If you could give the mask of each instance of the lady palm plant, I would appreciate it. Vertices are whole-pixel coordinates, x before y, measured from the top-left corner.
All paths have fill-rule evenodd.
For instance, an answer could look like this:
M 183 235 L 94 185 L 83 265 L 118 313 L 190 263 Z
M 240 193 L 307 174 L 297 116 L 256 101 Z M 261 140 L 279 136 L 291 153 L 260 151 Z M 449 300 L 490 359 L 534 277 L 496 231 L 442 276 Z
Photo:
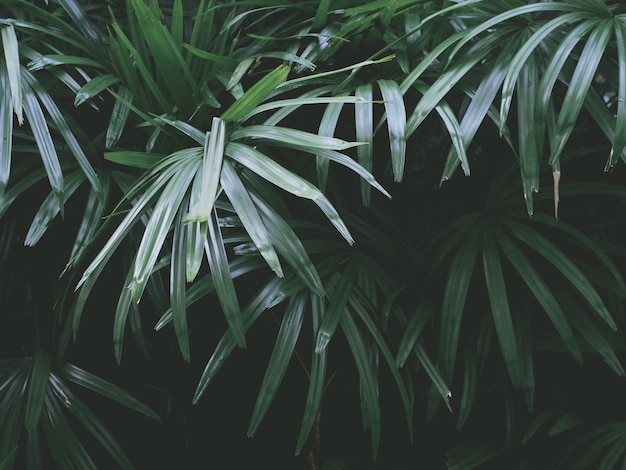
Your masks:
M 381 379 L 388 376 L 402 405 L 410 438 L 422 415 L 439 420 L 438 405 L 443 400 L 459 428 L 471 428 L 483 395 L 495 384 L 502 393 L 508 444 L 516 440 L 515 415 L 537 413 L 521 445 L 557 414 L 537 409 L 535 396 L 545 392 L 537 383 L 537 351 L 567 351 L 577 364 L 587 351 L 599 355 L 618 376 L 625 374 L 620 359 L 621 300 L 624 296 L 619 247 L 608 231 L 579 224 L 585 215 L 558 208 L 560 198 L 602 201 L 607 193 L 624 201 L 623 189 L 614 185 L 559 182 L 577 160 L 591 161 L 605 145 L 608 170 L 624 155 L 626 55 L 623 45 L 626 13 L 620 2 L 424 1 L 331 2 L 201 1 L 192 8 L 180 0 L 95 3 L 58 0 L 46 6 L 11 0 L 1 21 L 0 100 L 0 214 L 4 227 L 12 227 L 33 199 L 48 191 L 22 238 L 27 246 L 56 235 L 73 239 L 60 280 L 54 282 L 54 318 L 60 326 L 26 358 L 5 360 L 0 385 L 6 404 L 0 427 L 15 436 L 24 423 L 28 455 L 39 444 L 39 425 L 59 466 L 88 463 L 78 439 L 58 440 L 55 428 L 72 429 L 61 411 L 65 405 L 124 467 L 132 465 L 109 435 L 101 431 L 89 409 L 73 397 L 68 381 L 88 387 L 150 416 L 155 414 L 119 389 L 69 363 L 91 295 L 104 290 L 107 273 L 114 269 L 122 287 L 111 317 L 114 355 L 121 362 L 127 325 L 138 349 L 149 350 L 142 325 L 157 310 L 156 330 L 172 328 L 182 360 L 195 362 L 192 305 L 206 304 L 214 294 L 227 326 L 220 340 L 203 353 L 209 358 L 191 399 L 197 404 L 236 347 L 244 347 L 263 317 L 274 314 L 280 326 L 266 368 L 247 432 L 254 435 L 273 401 L 293 357 L 311 357 L 304 365 L 309 381 L 295 452 L 303 450 L 319 418 L 334 356 L 346 351 L 354 361 L 364 427 L 370 430 L 373 456 L 377 455 L 383 429 Z M 461 446 L 449 451 L 450 465 L 470 468 L 497 454 Z M 0 443 L 0 463 L 23 455 L 18 437 Z M 436 192 L 428 187 L 451 178 L 459 166 L 483 187 L 452 181 Z M 75 226 L 54 219 L 67 219 L 66 205 L 84 208 Z M 552 192 L 537 194 L 544 169 L 552 170 Z M 589 437 L 617 442 L 614 428 L 605 427 Z M 594 125 L 593 143 L 580 134 Z M 411 194 L 407 203 L 394 195 L 394 190 Z M 554 216 L 546 214 L 548 200 L 553 199 Z M 615 218 L 611 230 L 621 230 L 621 219 Z M 7 244 L 14 232 L 2 229 Z

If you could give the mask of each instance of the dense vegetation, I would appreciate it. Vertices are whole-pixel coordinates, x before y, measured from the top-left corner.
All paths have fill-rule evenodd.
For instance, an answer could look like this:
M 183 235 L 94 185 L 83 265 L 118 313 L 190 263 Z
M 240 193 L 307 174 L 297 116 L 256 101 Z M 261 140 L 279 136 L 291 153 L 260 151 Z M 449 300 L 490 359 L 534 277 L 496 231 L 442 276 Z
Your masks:
M 0 11 L 0 468 L 248 468 L 259 463 L 277 468 L 625 468 L 626 420 L 624 372 L 626 190 L 621 160 L 626 158 L 626 5 L 619 1 L 424 0 L 334 1 L 106 0 L 3 0 Z

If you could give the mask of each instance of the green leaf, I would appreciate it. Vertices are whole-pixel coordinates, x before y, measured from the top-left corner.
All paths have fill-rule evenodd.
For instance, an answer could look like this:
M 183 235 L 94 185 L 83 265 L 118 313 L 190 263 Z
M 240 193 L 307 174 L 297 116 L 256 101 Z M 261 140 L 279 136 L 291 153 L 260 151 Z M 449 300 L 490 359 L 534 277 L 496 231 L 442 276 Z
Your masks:
M 47 230 L 50 224 L 60 211 L 60 208 L 56 200 L 54 193 L 50 193 L 46 198 L 35 215 L 24 241 L 25 246 L 34 246 L 41 238 Z M 63 204 L 67 201 L 84 181 L 85 177 L 83 173 L 79 171 L 75 171 L 66 177 L 65 182 L 66 186 L 65 190 Z
M 21 68 L 19 59 L 18 40 L 13 25 L 9 25 L 0 26 L 0 35 L 2 42 L 6 68 L 6 76 L 8 79 L 8 87 L 14 111 L 18 119 L 18 124 L 23 125 L 23 107 L 21 75 Z M 3 90 L 7 89 L 5 86 Z
M 599 23 L 592 32 L 586 42 L 571 80 L 561 107 L 554 132 L 554 138 L 551 142 L 550 164 L 554 163 L 562 152 L 574 126 L 584 102 L 587 92 L 596 73 L 597 68 L 610 37 L 613 26 L 613 20 L 607 20 Z
M 327 106 L 321 119 L 318 131 L 318 135 L 330 137 L 334 136 L 337 123 L 343 108 L 343 102 L 339 102 L 337 103 L 331 103 Z M 321 156 L 316 156 L 316 170 L 318 182 L 318 185 L 323 191 L 326 186 L 329 166 L 329 160 L 324 158 Z
M 214 202 L 217 197 L 225 143 L 225 124 L 223 120 L 214 117 L 212 121 L 211 132 L 206 134 L 203 152 L 203 158 L 201 182 L 201 191 L 198 200 L 183 219 L 182 223 L 199 222 L 206 222 L 209 218 L 213 209 Z
M 63 210 L 63 202 L 65 189 L 63 175 L 54 143 L 51 137 L 49 128 L 40 105 L 36 97 L 36 92 L 29 86 L 24 87 L 24 110 L 41 156 L 43 164 L 58 205 L 61 211 Z
M 394 177 L 394 181 L 398 182 L 402 181 L 404 171 L 406 151 L 406 113 L 401 90 L 399 85 L 394 80 L 378 80 L 378 84 L 381 91 L 384 102 L 388 127 L 391 156 L 392 165 Z
M 50 383 L 52 391 L 59 402 L 63 404 L 92 435 L 96 438 L 115 460 L 121 468 L 133 468 L 133 465 L 110 433 L 105 428 L 103 423 L 97 419 L 90 409 L 78 399 L 70 389 L 53 373 L 50 378 Z
M 229 327 L 237 341 L 240 347 L 245 347 L 245 332 L 240 309 L 238 299 L 228 265 L 228 261 L 223 239 L 217 220 L 218 219 L 216 209 L 208 222 L 208 237 L 205 243 L 205 248 L 213 281 L 218 298 Z
M 535 116 L 536 84 L 538 80 L 538 71 L 534 59 L 530 58 L 522 68 L 519 77 L 519 84 L 517 88 L 517 105 L 519 160 L 524 196 L 529 215 L 533 215 L 533 192 L 539 191 L 539 174 L 542 149 L 537 147 L 535 128 Z
M 256 196 L 251 194 L 253 200 L 266 227 L 271 235 L 273 244 L 278 251 L 292 267 L 296 273 L 303 281 L 311 291 L 318 295 L 325 296 L 325 291 L 318 273 L 302 243 L 288 223 L 271 207 Z
M 617 48 L 617 57 L 619 76 L 619 82 L 617 100 L 617 114 L 615 126 L 615 135 L 612 141 L 612 147 L 608 166 L 612 166 L 611 162 L 613 159 L 617 160 L 622 153 L 626 145 L 626 48 L 626 25 L 620 21 L 614 21 L 615 35 L 615 40 Z
M 443 376 L 446 381 L 451 381 L 453 375 L 457 352 L 460 329 L 465 305 L 465 301 L 474 270 L 474 266 L 477 255 L 477 248 L 475 244 L 475 235 L 465 239 L 457 249 L 450 268 L 446 284 L 440 321 L 439 350 L 439 362 Z
M 155 67 L 174 100 L 174 104 L 183 112 L 192 112 L 194 106 L 192 98 L 196 91 L 196 85 L 176 43 L 156 14 L 141 0 L 131 0 L 131 4 L 137 18 L 141 31 L 153 58 Z
M 105 160 L 106 160 L 122 165 L 138 168 L 147 169 L 151 168 L 162 160 L 167 155 L 149 152 L 129 151 L 117 151 L 115 152 L 105 152 L 104 155 Z
M 514 386 L 519 387 L 523 385 L 522 374 L 520 368 L 520 360 L 518 356 L 517 339 L 513 324 L 501 265 L 496 243 L 491 232 L 485 231 L 483 238 L 483 264 L 486 283 L 496 332 L 504 361 Z
M 187 260 L 186 239 L 185 234 L 186 230 L 185 226 L 181 224 L 182 214 L 182 207 L 174 221 L 170 269 L 170 297 L 174 328 L 180 349 L 184 360 L 190 363 L 190 355 L 189 334 L 187 324 L 186 297 L 186 266 Z
M 371 173 L 373 169 L 373 147 L 374 143 L 373 134 L 374 130 L 373 125 L 373 111 L 372 96 L 373 98 L 372 83 L 358 86 L 355 91 L 355 96 L 363 98 L 364 102 L 355 104 L 355 118 L 356 140 L 367 144 L 357 147 L 357 156 L 359 164 L 366 170 Z M 362 205 L 369 208 L 371 196 L 371 187 L 365 180 L 360 181 Z
M 238 129 L 232 133 L 231 138 L 234 141 L 247 138 L 267 142 L 274 142 L 285 145 L 288 144 L 311 148 L 314 154 L 318 150 L 343 150 L 365 144 L 360 142 L 348 142 L 337 138 L 322 136 L 296 129 L 281 127 L 261 125 L 252 125 Z
M 252 86 L 249 90 L 223 113 L 221 117 L 224 121 L 239 121 L 243 119 L 257 106 L 282 82 L 283 82 L 289 73 L 290 67 L 284 65 L 280 65 Z
M 396 361 L 397 367 L 403 367 L 410 353 L 413 349 L 423 328 L 434 312 L 434 309 L 432 305 L 427 303 L 421 303 L 413 313 L 408 323 L 404 329 L 404 331 L 398 350 Z
M 40 348 L 33 357 L 33 361 L 28 388 L 28 393 L 24 423 L 25 426 L 28 431 L 32 430 L 38 423 L 44 407 L 44 399 L 48 385 L 52 362 L 52 356 L 46 351 Z
M 221 182 L 223 189 L 253 242 L 269 266 L 279 277 L 283 277 L 283 272 L 277 255 L 272 244 L 271 238 L 247 190 L 230 162 L 226 160 L 223 164 L 221 178 Z
M 350 314 L 342 315 L 340 320 L 342 329 L 346 337 L 359 373 L 361 389 L 361 397 L 364 414 L 367 418 L 366 427 L 369 427 L 371 434 L 373 459 L 377 456 L 380 442 L 381 428 L 381 414 L 380 409 L 376 374 L 372 369 L 367 348 L 362 335 Z
M 330 341 L 342 317 L 346 315 L 346 307 L 348 303 L 349 297 L 353 294 L 352 290 L 356 277 L 356 263 L 352 258 L 344 269 L 341 275 L 337 274 L 338 279 L 336 287 L 333 294 L 330 298 L 330 302 L 319 330 L 317 336 L 315 352 L 319 353 L 325 349 Z
M 313 200 L 322 196 L 321 191 L 312 184 L 301 177 L 283 167 L 259 151 L 246 145 L 233 142 L 228 144 L 225 149 L 225 153 L 230 157 L 256 174 L 284 190 L 289 192 L 297 196 Z
M 281 324 L 274 348 L 267 367 L 247 432 L 248 436 L 252 436 L 255 432 L 274 398 L 294 351 L 295 346 L 300 333 L 304 315 L 306 311 L 306 297 L 304 293 L 299 293 L 291 298 L 286 308 L 285 316 Z
M 23 74 L 26 81 L 35 93 L 48 112 L 57 130 L 62 136 L 83 172 L 98 195 L 103 198 L 104 191 L 101 183 L 92 165 L 86 155 L 83 148 L 78 141 L 74 133 L 55 102 L 41 83 L 38 82 L 31 73 L 27 72 Z M 63 215 L 63 207 L 61 207 L 61 212 Z M 31 129 L 33 125 L 31 121 Z
M 78 106 L 92 99 L 106 89 L 119 82 L 119 78 L 109 74 L 99 75 L 89 81 L 76 93 L 74 101 L 74 106 Z
M 319 353 L 314 352 L 314 343 L 309 376 L 309 385 L 304 413 L 296 447 L 296 455 L 299 455 L 305 443 L 318 416 L 322 400 L 324 390 L 328 355 L 326 349 Z M 313 339 L 317 336 L 325 308 L 325 302 L 322 296 L 311 294 L 311 304 L 313 328 Z
M 133 96 L 130 90 L 124 86 L 120 86 L 118 89 L 117 94 L 120 98 L 116 97 L 107 129 L 105 139 L 105 147 L 110 149 L 119 141 L 127 122 L 130 111 L 130 109 L 126 104 L 126 102 L 132 103 Z
M 508 221 L 507 224 L 510 225 L 511 231 L 515 236 L 544 257 L 564 276 L 589 303 L 589 304 L 606 323 L 614 331 L 618 328 L 601 298 L 590 282 L 580 269 L 560 250 L 554 245 L 538 233 L 519 223 Z
M 543 280 L 530 261 L 524 254 L 510 239 L 505 233 L 499 233 L 497 238 L 502 250 L 510 261 L 532 293 L 542 307 L 577 362 L 582 363 L 582 356 L 568 320 L 549 287 Z
M 160 417 L 152 410 L 129 394 L 115 385 L 103 379 L 72 364 L 66 363 L 61 370 L 60 376 L 82 387 L 86 388 L 112 400 L 128 408 L 161 422 Z
M 132 282 L 130 286 L 134 303 L 138 303 L 142 295 L 151 272 L 158 257 L 175 215 L 188 189 L 194 175 L 197 170 L 198 161 L 190 160 L 181 165 L 180 171 L 173 176 L 163 190 L 154 208 L 138 249 Z
M 12 143 L 13 135 L 13 114 L 11 98 L 8 93 L 3 93 L 0 97 L 0 201 L 2 201 L 4 196 L 6 187 L 9 179 L 11 168 Z M 0 60 L 0 89 L 5 90 L 9 87 L 9 78 L 6 68 Z

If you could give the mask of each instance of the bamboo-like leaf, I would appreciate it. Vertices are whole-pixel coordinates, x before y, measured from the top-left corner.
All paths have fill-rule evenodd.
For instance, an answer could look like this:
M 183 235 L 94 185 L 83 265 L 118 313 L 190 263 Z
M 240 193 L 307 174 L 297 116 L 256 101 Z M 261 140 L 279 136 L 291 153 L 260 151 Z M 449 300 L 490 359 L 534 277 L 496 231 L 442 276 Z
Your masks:
M 477 386 L 479 370 L 477 355 L 474 348 L 467 348 L 464 357 L 465 371 L 464 369 L 463 388 L 459 408 L 457 424 L 457 429 L 461 429 L 467 421 L 471 413 L 475 398 Z
M 5 92 L 0 97 L 0 201 L 2 201 L 4 196 L 6 187 L 9 179 L 11 168 L 12 143 L 13 135 L 13 117 L 12 100 L 10 94 Z M 9 77 L 5 65 L 0 60 L 0 89 L 5 90 L 9 87 Z
M 56 127 L 56 129 L 62 136 L 83 172 L 98 195 L 103 198 L 104 191 L 101 183 L 94 169 L 67 122 L 57 105 L 42 84 L 38 82 L 30 72 L 24 72 L 24 78 L 46 109 Z
M 309 376 L 309 384 L 306 403 L 301 426 L 296 447 L 296 455 L 299 455 L 306 441 L 317 418 L 321 404 L 324 390 L 328 354 L 326 349 L 318 353 L 314 352 L 314 343 Z M 313 328 L 313 338 L 317 336 L 320 324 L 324 314 L 324 310 L 325 302 L 323 297 L 311 294 L 311 304 Z
M 505 77 L 514 48 L 507 46 L 501 53 L 495 61 L 491 70 L 483 76 L 481 81 L 473 96 L 470 92 L 471 102 L 467 108 L 460 123 L 460 130 L 463 140 L 464 148 L 468 147 L 488 113 L 491 106 Z M 458 167 L 460 159 L 453 145 L 448 154 L 447 160 L 443 171 L 441 180 L 442 182 L 450 179 L 453 173 Z
M 602 357 L 605 362 L 613 371 L 616 375 L 624 377 L 625 373 L 624 368 L 607 338 L 606 333 L 600 329 L 592 319 L 590 319 L 586 311 L 582 310 L 580 305 L 567 297 L 563 296 L 562 301 L 566 310 L 568 313 L 573 325 L 580 333 L 586 342 Z
M 228 265 L 228 262 L 223 239 L 217 220 L 217 213 L 214 208 L 214 212 L 208 223 L 208 236 L 205 242 L 205 248 L 213 281 L 218 298 L 229 327 L 238 343 L 240 347 L 245 347 L 245 330 L 239 305 L 238 299 Z
M 122 165 L 138 168 L 147 169 L 151 168 L 162 160 L 167 155 L 149 152 L 127 151 L 118 151 L 114 152 L 107 152 L 103 155 L 106 160 Z
M 132 93 L 126 86 L 119 86 L 117 93 L 122 99 L 116 99 L 113 108 L 106 132 L 105 141 L 105 147 L 110 149 L 119 141 L 127 122 L 130 111 L 130 107 L 126 106 L 125 101 L 132 103 Z
M 468 52 L 462 59 L 455 63 L 443 73 L 439 77 L 429 88 L 420 101 L 408 119 L 406 125 L 406 130 L 405 139 L 409 138 L 421 123 L 439 103 L 449 91 L 455 85 L 480 61 L 495 47 L 501 39 L 497 33 L 484 39 Z
M 565 36 L 554 52 L 551 59 L 546 65 L 543 70 L 543 75 L 538 85 L 536 109 L 535 108 L 536 132 L 536 145 L 538 149 L 543 149 L 544 145 L 544 134 L 547 121 L 548 112 L 553 93 L 553 88 L 566 62 L 570 60 L 572 51 L 590 29 L 594 26 L 594 22 L 586 21 L 575 27 Z M 505 125 L 501 120 L 500 125 Z
M 306 294 L 301 292 L 292 297 L 289 302 L 277 337 L 276 342 L 265 373 L 247 432 L 248 436 L 252 436 L 255 432 L 272 402 L 292 356 L 299 336 L 306 308 Z
M 91 434 L 96 438 L 115 460 L 121 468 L 133 468 L 132 464 L 126 455 L 110 433 L 105 428 L 103 424 L 92 412 L 86 405 L 81 402 L 67 386 L 56 375 L 52 374 L 50 378 L 50 383 L 52 390 L 58 401 L 64 405 Z
M 391 156 L 392 165 L 394 177 L 394 181 L 398 182 L 402 181 L 404 171 L 406 151 L 406 112 L 400 87 L 394 80 L 377 80 L 384 102 L 388 127 Z
M 84 213 L 79 226 L 69 259 L 70 260 L 66 266 L 64 272 L 71 267 L 74 267 L 81 257 L 85 248 L 90 244 L 97 230 L 101 225 L 101 219 L 107 202 L 110 186 L 109 179 L 106 173 L 100 176 L 105 193 L 104 201 L 101 201 L 101 195 L 98 195 L 92 187 L 90 190 L 85 207 Z
M 512 233 L 519 239 L 546 258 L 576 289 L 588 302 L 601 318 L 615 331 L 618 328 L 601 298 L 591 283 L 583 273 L 565 254 L 554 245 L 538 233 L 519 223 L 511 221 L 506 221 L 510 226 Z
M 460 247 L 456 249 L 456 253 L 450 267 L 443 300 L 440 324 L 439 357 L 439 362 L 443 376 L 446 381 L 451 381 L 454 370 L 454 366 L 456 359 L 460 329 L 467 294 L 474 269 L 477 252 L 474 240 L 470 237 L 465 240 Z
M 510 61 L 507 68 L 505 77 L 502 86 L 502 94 L 500 110 L 500 120 L 503 124 L 507 119 L 515 87 L 523 67 L 531 55 L 535 52 L 537 48 L 543 44 L 547 37 L 555 32 L 563 25 L 587 18 L 589 14 L 578 12 L 573 12 L 560 15 L 549 21 L 535 31 L 532 35 L 523 45 L 523 47 L 518 47 L 518 51 Z
M 296 273 L 305 283 L 310 290 L 318 295 L 324 295 L 325 291 L 318 273 L 302 243 L 294 232 L 284 219 L 268 205 L 256 196 L 251 194 L 253 200 L 266 227 L 271 235 L 273 244 L 278 251 L 292 267 Z
M 250 237 L 270 268 L 280 277 L 283 277 L 283 272 L 277 255 L 272 244 L 271 238 L 265 227 L 251 198 L 237 173 L 229 161 L 224 161 L 221 177 L 221 182 L 223 189 L 233 206 Z
M 262 312 L 274 305 L 282 299 L 292 296 L 292 295 L 303 287 L 302 282 L 294 276 L 291 276 L 283 278 L 273 277 L 267 284 L 262 287 L 246 306 L 242 312 L 242 316 L 245 330 L 246 332 L 258 318 Z M 204 370 L 194 395 L 193 403 L 197 403 L 209 384 L 223 365 L 225 360 L 237 346 L 237 342 L 230 328 L 222 337 L 215 349 Z
M 101 378 L 70 363 L 66 363 L 60 371 L 60 376 L 80 386 L 88 389 L 112 400 L 128 408 L 158 421 L 161 421 L 160 417 L 151 409 L 126 392 L 115 385 Z
M 412 390 L 402 378 L 398 369 L 396 366 L 396 362 L 388 345 L 388 342 L 383 335 L 382 327 L 376 320 L 376 313 L 366 300 L 358 296 L 351 296 L 349 302 L 351 306 L 365 325 L 371 336 L 376 346 L 372 345 L 369 349 L 377 354 L 380 351 L 388 365 L 397 387 L 404 406 L 405 416 L 407 420 L 410 441 L 413 442 L 413 395 Z M 365 298 L 375 300 L 373 293 L 368 293 Z M 375 361 L 378 362 L 377 355 Z
M 349 298 L 353 293 L 352 288 L 356 278 L 356 263 L 352 258 L 345 267 L 342 274 L 338 275 L 337 285 L 331 298 L 323 320 L 317 335 L 315 348 L 315 352 L 319 353 L 325 349 L 330 341 L 342 317 L 347 315 L 346 308 Z
M 132 292 L 128 287 L 132 281 L 132 279 L 136 257 L 133 260 L 133 264 L 129 269 L 124 282 L 124 286 L 118 300 L 114 317 L 113 328 L 113 339 L 114 353 L 116 361 L 119 365 L 121 363 L 122 353 L 124 341 L 124 337 L 127 320 L 132 302 Z
M 610 19 L 599 23 L 597 27 L 593 30 L 586 42 L 571 80 L 558 117 L 554 134 L 554 138 L 551 142 L 551 153 L 549 163 L 552 164 L 560 155 L 573 129 L 597 68 L 610 37 L 614 22 Z
M 63 175 L 54 143 L 51 137 L 47 123 L 34 91 L 29 87 L 24 87 L 24 110 L 38 147 L 47 176 L 57 201 L 60 210 L 63 211 L 63 202 L 65 189 Z
M 195 83 L 182 56 L 180 51 L 171 35 L 160 21 L 157 15 L 152 12 L 141 0 L 132 0 L 131 4 L 136 15 L 144 38 L 154 60 L 154 64 L 165 85 L 171 94 L 180 110 L 189 112 L 193 111 L 193 102 L 192 97 L 197 90 L 194 90 Z
M 119 82 L 119 78 L 109 74 L 99 75 L 95 77 L 88 82 L 76 93 L 74 101 L 74 106 L 78 106 L 92 99 L 106 89 Z
M 365 427 L 369 427 L 371 433 L 373 458 L 375 459 L 377 455 L 380 442 L 381 428 L 381 417 L 378 392 L 376 373 L 372 370 L 368 354 L 368 350 L 365 345 L 363 337 L 353 319 L 349 313 L 341 316 L 340 322 L 342 330 L 346 337 L 358 370 L 362 389 L 361 393 L 362 405 L 364 413 L 368 420 Z M 323 332 L 320 326 L 320 334 Z M 325 319 L 321 321 L 324 323 Z
M 158 257 L 175 215 L 197 169 L 197 162 L 191 161 L 182 165 L 179 172 L 173 176 L 163 190 L 154 208 L 138 249 L 132 282 L 130 286 L 134 303 L 138 303 L 142 295 L 151 272 Z
M 373 124 L 373 106 L 372 102 L 373 96 L 372 83 L 359 86 L 355 89 L 355 96 L 363 98 L 364 102 L 355 104 L 355 117 L 356 139 L 360 142 L 366 142 L 367 145 L 357 146 L 357 156 L 359 164 L 366 170 L 371 173 L 373 169 L 373 148 L 374 142 L 373 135 L 374 131 Z M 369 208 L 371 196 L 371 187 L 365 180 L 360 181 L 362 205 Z
M 410 353 L 413 349 L 423 328 L 434 312 L 434 309 L 432 305 L 427 303 L 421 303 L 412 315 L 404 331 L 398 350 L 396 361 L 397 367 L 403 367 Z
M 354 240 L 349 230 L 343 221 L 334 207 L 326 197 L 323 195 L 319 197 L 312 200 L 324 213 L 330 221 L 349 244 L 352 245 L 354 244 Z
M 538 73 L 534 58 L 530 57 L 521 69 L 517 91 L 518 144 L 519 148 L 519 160 L 524 197 L 529 215 L 533 215 L 533 192 L 539 191 L 539 172 L 542 149 L 537 147 L 537 142 L 535 136 L 535 116 L 536 84 L 538 80 Z
M 186 277 L 187 282 L 192 282 L 196 277 L 200 269 L 204 255 L 204 243 L 206 239 L 208 228 L 206 223 L 195 223 L 186 224 L 186 246 L 187 250 Z
M 190 355 L 189 334 L 187 326 L 186 295 L 186 264 L 187 260 L 186 240 L 185 234 L 186 228 L 181 224 L 182 214 L 182 209 L 180 209 L 174 222 L 172 247 L 170 269 L 170 298 L 174 328 L 180 349 L 184 360 L 190 363 Z
M 183 43 L 184 26 L 183 25 L 183 6 L 181 0 L 175 0 L 172 8 L 171 31 L 172 38 L 174 43 L 180 51 Z
M 24 241 L 25 246 L 34 246 L 41 238 L 47 230 L 52 221 L 58 214 L 60 210 L 54 193 L 50 193 L 46 198 L 35 215 Z M 63 204 L 72 196 L 85 179 L 84 174 L 80 170 L 72 173 L 65 178 L 65 185 L 66 183 Z
M 23 106 L 22 93 L 21 70 L 18 47 L 18 40 L 13 25 L 9 24 L 0 26 L 0 35 L 2 42 L 8 82 L 8 87 L 14 111 L 18 119 L 18 124 L 23 125 Z M 4 86 L 2 90 L 8 90 Z
M 549 288 L 542 279 L 539 273 L 535 270 L 530 261 L 524 254 L 510 239 L 505 233 L 498 234 L 498 243 L 502 246 L 502 250 L 520 275 L 548 316 L 569 350 L 578 363 L 582 363 L 582 358 L 581 353 L 566 316 Z
M 615 135 L 612 141 L 612 147 L 609 162 L 609 166 L 613 166 L 613 162 L 619 158 L 623 151 L 626 145 L 626 47 L 626 25 L 621 21 L 614 21 L 615 35 L 615 40 L 617 48 L 617 57 L 619 76 L 619 81 L 617 101 L 617 112 L 615 128 Z
M 44 397 L 47 391 L 52 361 L 51 355 L 43 349 L 39 349 L 34 356 L 28 387 L 28 395 L 26 405 L 25 419 L 24 423 L 27 430 L 32 430 L 38 423 L 44 407 Z
M 257 106 L 282 82 L 283 82 L 289 73 L 291 67 L 281 65 L 269 73 L 254 85 L 240 98 L 223 113 L 221 117 L 224 121 L 239 121 L 244 118 Z
M 501 265 L 496 243 L 491 232 L 484 231 L 483 240 L 483 264 L 485 277 L 490 303 L 492 316 L 504 361 L 514 386 L 519 387 L 524 385 L 523 376 L 518 351 L 516 333 L 514 329 Z
M 255 60 L 254 56 L 240 61 L 235 68 L 226 86 L 227 91 L 232 89 L 239 84 L 241 80 Z M 265 98 L 261 98 L 260 102 Z
M 391 195 L 377 182 L 372 174 L 356 162 L 351 158 L 342 153 L 331 150 L 317 149 L 313 151 L 321 156 L 322 156 L 338 163 L 353 171 L 365 181 L 374 188 L 390 199 L 391 199 Z M 312 153 L 313 150 L 300 147 L 298 149 Z
M 202 149 L 196 148 L 191 148 L 176 152 L 167 157 L 162 163 L 158 164 L 148 176 L 149 177 L 153 174 L 158 176 L 148 189 L 143 190 L 126 216 L 118 225 L 114 233 L 110 236 L 105 245 L 87 268 L 78 284 L 77 288 L 97 274 L 108 261 L 117 247 L 139 220 L 143 213 L 147 210 L 147 206 L 153 201 L 162 189 L 175 175 L 185 171 L 185 167 L 191 164 L 199 166 L 201 162 Z M 141 183 L 134 189 L 141 188 Z
M 206 134 L 203 152 L 203 158 L 201 188 L 199 199 L 186 215 L 183 219 L 183 223 L 198 222 L 206 222 L 210 217 L 218 192 L 225 142 L 225 125 L 224 121 L 218 118 L 213 118 L 211 132 Z
M 259 125 L 252 125 L 238 129 L 232 133 L 231 138 L 234 141 L 247 138 L 257 140 L 273 142 L 274 141 L 279 144 L 286 144 L 297 145 L 317 150 L 343 150 L 364 144 L 360 142 L 348 142 L 341 139 L 331 137 L 327 137 L 295 129 L 282 127 Z
M 269 181 L 282 189 L 291 193 L 297 196 L 309 199 L 315 199 L 322 196 L 321 191 L 312 184 L 294 173 L 286 169 L 262 153 L 255 149 L 246 145 L 233 142 L 228 144 L 225 149 L 225 153 L 230 157 L 256 174 Z
M 318 131 L 318 135 L 330 137 L 334 136 L 337 123 L 343 107 L 343 102 L 339 102 L 337 103 L 331 103 L 327 106 L 321 119 Z M 319 155 L 316 158 L 316 167 L 317 179 L 319 188 L 323 191 L 326 187 L 329 165 L 329 160 Z
M 41 424 L 52 455 L 58 466 L 62 468 L 72 468 L 91 469 L 96 470 L 97 468 L 77 436 L 62 410 L 57 399 L 49 392 L 45 397 L 46 413 L 42 414 Z

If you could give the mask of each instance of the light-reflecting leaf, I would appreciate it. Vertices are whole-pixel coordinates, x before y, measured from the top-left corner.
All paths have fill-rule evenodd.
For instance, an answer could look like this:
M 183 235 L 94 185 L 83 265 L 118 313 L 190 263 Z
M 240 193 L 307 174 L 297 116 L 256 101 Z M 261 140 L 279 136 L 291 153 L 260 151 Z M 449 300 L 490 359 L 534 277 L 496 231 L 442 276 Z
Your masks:
M 398 182 L 402 181 L 404 171 L 406 151 L 406 112 L 400 87 L 394 80 L 378 80 L 378 84 L 383 97 L 387 121 L 394 181 Z
M 220 228 L 217 221 L 217 212 L 214 210 L 213 216 L 208 220 L 208 236 L 205 242 L 205 248 L 213 281 L 218 298 L 228 325 L 240 347 L 245 347 L 245 331 L 243 323 L 237 295 L 228 265 L 228 260 Z
M 10 91 L 10 98 L 19 124 L 23 125 L 23 106 L 22 93 L 21 70 L 18 47 L 18 41 L 13 24 L 0 26 L 0 35 L 2 43 L 8 81 L 8 88 Z M 3 87 L 3 90 L 8 89 Z
M 7 93 L 3 93 L 0 97 L 0 201 L 2 201 L 4 196 L 6 187 L 9 179 L 11 168 L 12 145 L 13 135 L 13 113 L 11 96 Z M 9 87 L 9 77 L 5 65 L 0 60 L 0 89 L 5 90 Z
M 182 207 L 174 221 L 170 268 L 170 300 L 173 318 L 174 328 L 183 359 L 190 363 L 190 355 L 189 334 L 187 324 L 186 297 L 186 267 L 187 257 L 185 233 L 186 229 L 182 223 Z
M 372 102 L 373 96 L 372 84 L 359 85 L 355 90 L 355 96 L 363 98 L 365 102 L 355 104 L 355 118 L 356 140 L 360 142 L 364 142 L 368 145 L 357 146 L 357 156 L 359 164 L 366 170 L 371 173 L 373 169 L 373 148 L 374 144 L 373 111 L 373 106 Z M 371 198 L 371 190 L 370 186 L 365 180 L 360 181 L 361 191 L 361 197 L 362 203 L 365 207 L 369 207 Z
M 213 118 L 212 123 L 211 132 L 206 134 L 203 151 L 203 158 L 201 182 L 201 190 L 199 198 L 189 212 L 183 219 L 183 223 L 198 222 L 206 222 L 210 217 L 216 197 L 217 197 L 225 143 L 225 125 L 224 121 L 218 118 Z
M 238 99 L 222 114 L 221 118 L 225 121 L 238 121 L 243 119 L 257 106 L 282 82 L 283 82 L 289 73 L 290 67 L 284 65 L 280 65 L 256 83 L 250 89 L 246 91 L 242 97 Z
M 119 82 L 118 78 L 109 74 L 99 75 L 95 77 L 88 82 L 76 93 L 74 101 L 74 106 L 78 106 L 92 99 L 106 89 L 111 86 Z
M 331 298 L 318 333 L 314 352 L 319 353 L 325 349 L 329 343 L 342 317 L 347 314 L 346 309 L 349 298 L 353 293 L 352 288 L 356 278 L 356 268 L 354 260 L 350 260 L 344 269 L 341 275 L 337 274 L 337 285 Z
M 223 189 L 233 206 L 250 237 L 259 251 L 270 267 L 279 277 L 283 277 L 283 273 L 278 256 L 272 244 L 271 238 L 251 198 L 233 166 L 229 161 L 224 161 L 221 177 L 221 182 Z

